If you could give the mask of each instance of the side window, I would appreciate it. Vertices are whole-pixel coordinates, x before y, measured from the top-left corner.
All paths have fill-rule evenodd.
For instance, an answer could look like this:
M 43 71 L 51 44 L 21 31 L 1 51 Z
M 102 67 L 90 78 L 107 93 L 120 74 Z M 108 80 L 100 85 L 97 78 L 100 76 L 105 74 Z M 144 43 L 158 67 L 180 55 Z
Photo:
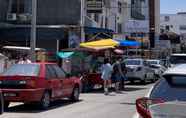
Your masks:
M 57 65 L 53 65 L 54 70 L 55 69 L 57 76 L 57 77 L 61 78 L 65 78 L 65 76 L 66 76 L 64 71 L 59 67 Z
M 57 78 L 57 75 L 55 71 L 52 67 L 52 65 L 48 65 L 50 64 L 46 65 L 46 78 L 48 79 Z

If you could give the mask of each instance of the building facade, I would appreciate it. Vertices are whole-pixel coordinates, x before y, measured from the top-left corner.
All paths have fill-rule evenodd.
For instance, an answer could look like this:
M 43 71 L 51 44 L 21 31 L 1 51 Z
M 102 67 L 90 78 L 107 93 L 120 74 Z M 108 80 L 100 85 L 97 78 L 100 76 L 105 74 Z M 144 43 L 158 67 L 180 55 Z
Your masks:
M 161 32 L 173 32 L 180 35 L 183 34 L 185 34 L 186 32 L 186 21 L 185 23 L 186 17 L 186 13 L 185 13 L 181 12 L 183 13 L 171 14 L 161 14 L 160 20 L 161 22 L 160 27 L 161 25 Z
M 97 37 L 112 37 L 113 31 L 108 28 L 112 28 L 115 32 L 115 27 L 108 25 L 108 16 L 109 12 L 106 8 L 106 4 L 110 4 L 110 1 L 103 1 L 103 12 L 98 14 L 94 13 L 87 13 L 86 8 L 86 0 L 45 0 L 37 0 L 37 41 L 36 43 L 37 47 L 44 48 L 48 49 L 52 51 L 57 51 L 62 48 L 70 48 L 77 47 L 82 40 L 82 35 L 81 31 L 83 30 L 84 36 L 87 40 L 82 41 L 88 41 L 88 39 L 93 37 L 99 33 L 103 33 Z M 1 44 L 6 45 L 30 46 L 31 11 L 32 9 L 31 0 L 0 0 L 0 24 Z M 107 35 L 103 35 L 104 32 Z

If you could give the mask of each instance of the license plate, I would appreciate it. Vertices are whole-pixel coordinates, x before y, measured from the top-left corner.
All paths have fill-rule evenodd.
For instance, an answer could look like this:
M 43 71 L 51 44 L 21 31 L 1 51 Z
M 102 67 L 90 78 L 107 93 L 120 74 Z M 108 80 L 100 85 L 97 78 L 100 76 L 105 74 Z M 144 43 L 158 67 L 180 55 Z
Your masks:
M 15 93 L 3 93 L 3 96 L 6 97 L 16 97 L 18 95 Z

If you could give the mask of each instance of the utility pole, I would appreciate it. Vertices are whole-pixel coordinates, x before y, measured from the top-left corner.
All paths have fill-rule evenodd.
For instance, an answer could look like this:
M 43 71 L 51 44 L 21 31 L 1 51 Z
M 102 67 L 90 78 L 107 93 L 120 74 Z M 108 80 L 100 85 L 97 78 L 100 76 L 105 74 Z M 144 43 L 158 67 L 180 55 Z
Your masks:
M 81 0 L 81 20 L 80 24 L 81 36 L 81 42 L 84 42 L 85 40 L 85 34 L 84 30 L 85 16 L 85 10 L 86 12 L 85 4 L 85 0 Z
M 37 0 L 32 0 L 32 14 L 31 29 L 31 34 L 30 45 L 31 51 L 30 49 L 31 53 L 30 52 L 31 56 L 31 61 L 34 62 L 36 61 L 36 56 L 35 52 L 36 44 L 36 34 L 37 26 L 36 22 L 37 24 L 36 18 L 37 20 Z

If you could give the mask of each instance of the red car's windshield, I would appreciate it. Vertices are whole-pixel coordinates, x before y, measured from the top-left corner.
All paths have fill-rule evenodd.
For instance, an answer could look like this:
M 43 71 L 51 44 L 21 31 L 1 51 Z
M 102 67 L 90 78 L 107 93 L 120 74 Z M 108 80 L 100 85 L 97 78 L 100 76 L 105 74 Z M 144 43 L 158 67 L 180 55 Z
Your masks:
M 28 76 L 38 76 L 39 72 L 39 67 L 41 67 L 37 64 L 16 64 L 14 65 L 7 70 L 7 71 L 2 74 L 4 76 L 13 76 L 17 75 Z

